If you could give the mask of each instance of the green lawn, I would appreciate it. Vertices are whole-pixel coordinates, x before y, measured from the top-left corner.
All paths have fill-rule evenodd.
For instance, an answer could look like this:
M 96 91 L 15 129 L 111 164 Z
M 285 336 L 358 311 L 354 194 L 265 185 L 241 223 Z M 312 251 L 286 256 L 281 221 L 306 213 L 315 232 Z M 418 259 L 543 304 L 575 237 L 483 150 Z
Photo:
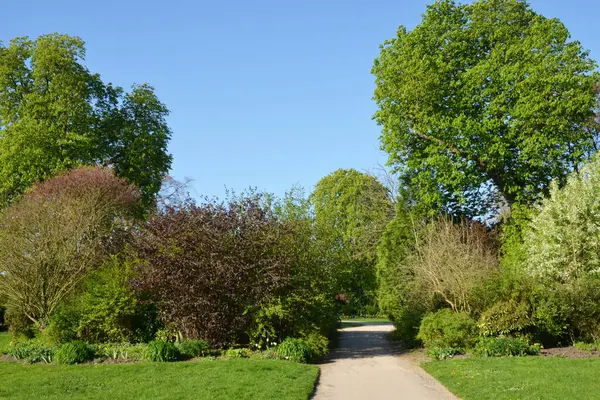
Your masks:
M 600 359 L 578 359 L 556 358 L 524 357 L 522 358 L 473 358 L 436 362 L 424 363 L 423 368 L 437 379 L 456 395 L 464 400 L 515 399 L 542 399 L 546 400 L 559 399 L 600 399 L 600 380 L 597 375 L 600 370 Z
M 7 332 L 0 332 L 0 355 L 5 354 L 8 350 L 8 346 L 12 339 L 12 334 L 11 334 Z
M 371 323 L 375 322 L 384 323 L 388 323 L 392 322 L 389 319 L 385 318 L 365 318 L 357 317 L 355 318 L 342 318 L 343 321 L 346 321 L 354 323 Z
M 0 363 L 0 399 L 194 399 L 240 399 L 307 400 L 312 393 L 318 374 L 318 367 L 313 365 L 303 365 L 285 361 L 237 359 L 228 361 L 211 361 L 168 363 L 156 363 L 61 366 L 57 365 L 26 365 L 11 363 Z

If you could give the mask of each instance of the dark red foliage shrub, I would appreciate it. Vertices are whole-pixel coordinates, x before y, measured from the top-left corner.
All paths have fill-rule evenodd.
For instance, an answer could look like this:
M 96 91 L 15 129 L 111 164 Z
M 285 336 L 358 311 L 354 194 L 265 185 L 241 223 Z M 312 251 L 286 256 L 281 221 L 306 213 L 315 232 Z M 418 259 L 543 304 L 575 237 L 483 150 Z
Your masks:
M 269 210 L 261 205 L 261 197 L 232 200 L 226 205 L 208 201 L 200 205 L 190 204 L 179 208 L 167 207 L 161 214 L 150 219 L 133 244 L 139 258 L 139 277 L 134 285 L 138 291 L 150 293 L 160 310 L 166 322 L 175 324 L 185 337 L 209 340 L 214 344 L 221 345 L 237 341 L 251 319 L 247 312 L 271 297 L 289 281 L 289 257 L 280 244 L 287 231 L 276 219 Z

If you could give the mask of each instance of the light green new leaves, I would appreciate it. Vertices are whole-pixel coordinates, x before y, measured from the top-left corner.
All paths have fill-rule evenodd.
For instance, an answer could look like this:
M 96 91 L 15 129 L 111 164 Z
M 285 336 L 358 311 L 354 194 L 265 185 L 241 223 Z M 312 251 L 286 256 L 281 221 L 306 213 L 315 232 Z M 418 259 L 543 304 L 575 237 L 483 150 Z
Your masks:
M 570 176 L 562 190 L 554 182 L 550 188 L 550 197 L 544 200 L 539 214 L 535 216 L 524 234 L 524 248 L 527 260 L 526 267 L 531 275 L 547 280 L 566 282 L 591 274 L 599 275 L 600 271 L 600 199 L 600 158 L 596 157 L 579 172 Z

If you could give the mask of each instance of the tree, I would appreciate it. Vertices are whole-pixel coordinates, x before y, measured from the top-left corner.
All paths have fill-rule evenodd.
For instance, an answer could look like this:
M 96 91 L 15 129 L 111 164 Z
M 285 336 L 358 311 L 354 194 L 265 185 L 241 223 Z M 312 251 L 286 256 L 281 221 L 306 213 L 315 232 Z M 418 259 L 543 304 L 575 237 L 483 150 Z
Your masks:
M 373 118 L 382 126 L 381 145 L 389 155 L 389 163 L 398 170 L 421 208 L 432 214 L 440 211 L 471 216 L 486 214 L 503 202 L 531 204 L 541 193 L 546 195 L 552 178 L 562 185 L 569 172 L 577 169 L 597 149 L 598 125 L 594 119 L 599 75 L 595 70 L 596 64 L 577 41 L 572 41 L 566 27 L 557 19 L 546 18 L 534 12 L 523 0 L 482 0 L 469 4 L 458 4 L 450 0 L 441 0 L 428 7 L 421 23 L 411 31 L 402 26 L 398 29 L 397 37 L 384 43 L 372 71 L 376 78 L 375 98 L 379 108 Z
M 109 169 L 84 167 L 56 177 L 36 186 L 0 214 L 0 270 L 3 276 L 0 282 L 0 291 L 6 299 L 6 306 L 11 315 L 24 315 L 41 329 L 46 327 L 53 313 L 73 292 L 89 272 L 101 264 L 111 252 L 118 250 L 123 244 L 127 233 L 127 219 L 132 216 L 137 206 L 139 197 L 137 189 L 122 179 L 115 177 Z
M 119 176 L 140 187 L 143 202 L 146 207 L 151 206 L 171 163 L 171 156 L 166 152 L 171 133 L 165 120 L 169 110 L 155 96 L 153 88 L 146 84 L 134 86 L 130 94 L 110 84 L 104 84 L 98 74 L 92 74 L 83 64 L 85 57 L 84 43 L 80 38 L 57 34 L 39 36 L 35 41 L 24 37 L 13 39 L 7 47 L 0 45 L 0 166 L 0 203 L 7 204 L 20 195 L 31 185 L 48 179 L 63 171 L 83 165 L 111 165 Z
M 375 272 L 376 250 L 382 233 L 393 214 L 393 205 L 386 188 L 374 177 L 357 171 L 340 169 L 321 179 L 317 184 L 311 198 L 314 209 L 318 241 L 325 243 L 331 262 L 335 265 L 340 294 L 346 293 L 355 298 L 356 306 L 374 305 L 376 283 Z

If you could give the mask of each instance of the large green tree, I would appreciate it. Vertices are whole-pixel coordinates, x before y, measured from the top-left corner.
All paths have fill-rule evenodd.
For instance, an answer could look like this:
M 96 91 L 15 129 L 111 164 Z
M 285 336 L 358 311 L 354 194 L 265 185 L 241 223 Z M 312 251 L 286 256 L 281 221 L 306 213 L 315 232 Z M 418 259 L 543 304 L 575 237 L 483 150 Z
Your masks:
M 497 204 L 530 203 L 542 193 L 546 194 L 552 178 L 562 185 L 570 171 L 575 170 L 597 149 L 598 125 L 594 118 L 599 78 L 595 63 L 577 41 L 571 40 L 569 30 L 557 19 L 547 18 L 534 12 L 524 0 L 482 0 L 469 4 L 458 4 L 450 0 L 441 0 L 428 7 L 420 24 L 411 31 L 400 25 L 397 37 L 384 43 L 372 71 L 376 78 L 375 99 L 379 108 L 374 118 L 382 127 L 381 144 L 389 156 L 389 163 L 398 169 L 420 206 L 433 213 L 441 210 L 457 214 L 474 215 L 491 211 Z
M 171 164 L 171 157 L 166 150 L 171 134 L 165 120 L 169 110 L 155 96 L 153 88 L 145 84 L 134 86 L 131 92 L 125 93 L 121 88 L 103 83 L 99 75 L 91 73 L 83 63 L 85 58 L 85 46 L 81 38 L 58 34 L 42 35 L 34 40 L 24 37 L 13 39 L 7 47 L 0 44 L 0 203 L 9 203 L 33 184 L 47 179 L 62 171 L 72 169 L 82 165 L 110 165 L 119 176 L 140 187 L 145 206 L 151 205 Z
M 337 278 L 339 293 L 349 294 L 350 311 L 365 311 L 367 307 L 376 305 L 376 280 L 375 267 L 377 248 L 381 235 L 393 215 L 393 205 L 388 191 L 375 177 L 350 169 L 340 169 L 318 181 L 310 200 L 313 204 L 317 238 L 323 246 Z

